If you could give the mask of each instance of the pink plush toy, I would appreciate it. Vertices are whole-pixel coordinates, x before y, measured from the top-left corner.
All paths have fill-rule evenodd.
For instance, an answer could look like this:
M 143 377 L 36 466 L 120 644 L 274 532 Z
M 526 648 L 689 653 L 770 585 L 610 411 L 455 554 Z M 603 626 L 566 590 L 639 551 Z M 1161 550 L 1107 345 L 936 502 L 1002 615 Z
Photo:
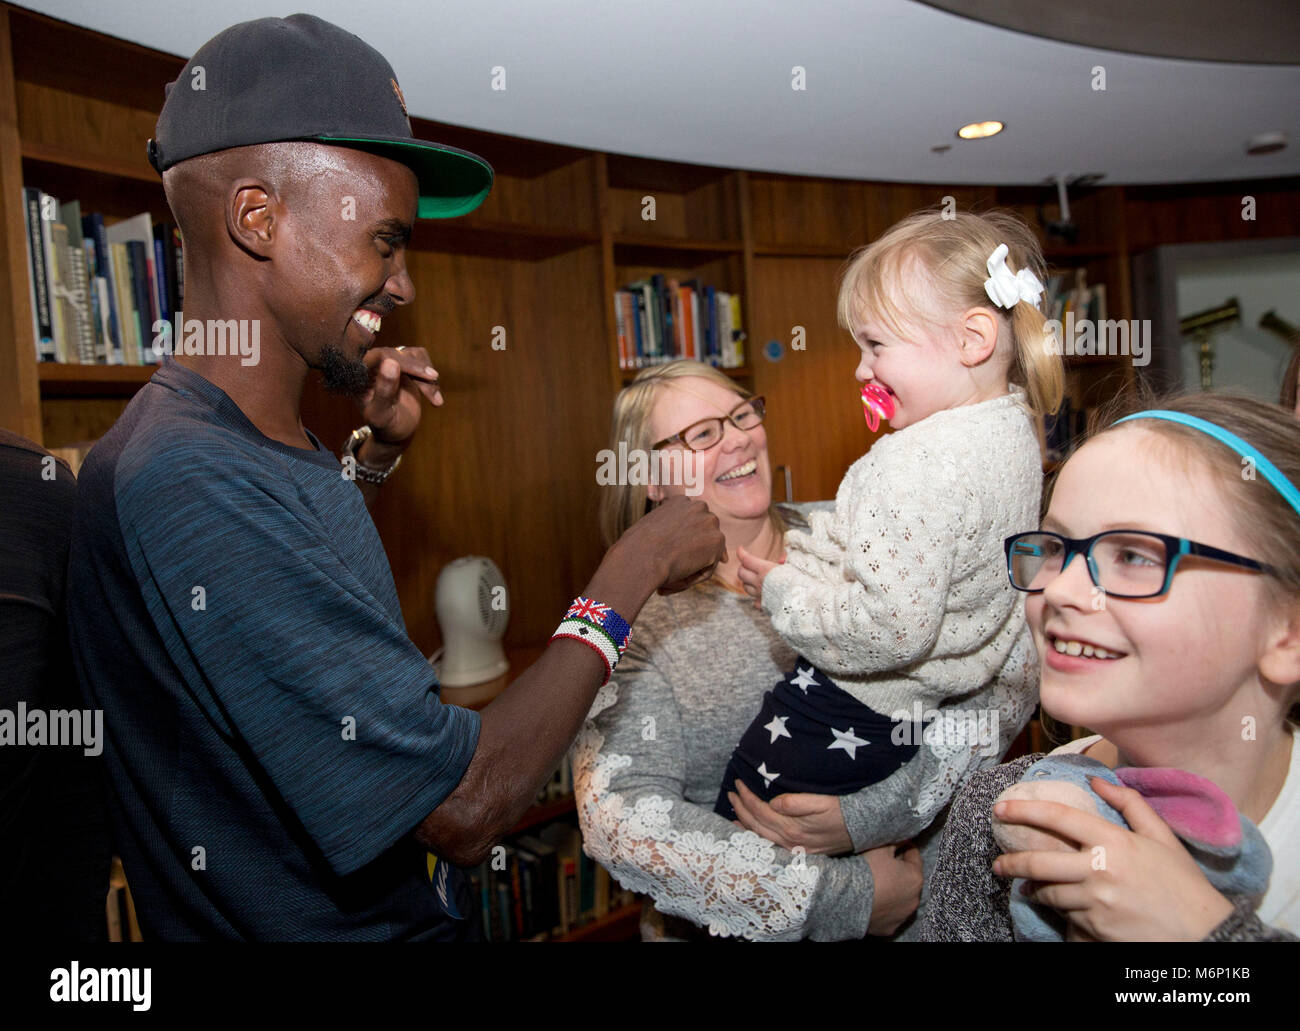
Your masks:
M 1214 887 L 1225 895 L 1263 896 L 1273 868 L 1270 849 L 1255 825 L 1239 813 L 1230 798 L 1210 780 L 1182 770 L 1167 768 L 1121 768 L 1114 771 L 1096 760 L 1077 754 L 1049 755 L 1028 768 L 1020 781 L 1004 790 L 995 801 L 1040 800 L 1059 802 L 1098 815 L 1119 826 L 1128 827 L 1122 816 L 1090 788 L 1090 776 L 1136 789 L 1181 840 Z M 1019 891 L 1024 879 L 1013 881 L 1010 906 L 1014 933 L 1018 940 L 1063 941 L 1066 919 L 1051 907 L 1030 901 Z M 1077 845 L 1047 831 L 1023 825 L 1004 823 L 992 814 L 993 836 L 1004 852 L 1073 850 Z

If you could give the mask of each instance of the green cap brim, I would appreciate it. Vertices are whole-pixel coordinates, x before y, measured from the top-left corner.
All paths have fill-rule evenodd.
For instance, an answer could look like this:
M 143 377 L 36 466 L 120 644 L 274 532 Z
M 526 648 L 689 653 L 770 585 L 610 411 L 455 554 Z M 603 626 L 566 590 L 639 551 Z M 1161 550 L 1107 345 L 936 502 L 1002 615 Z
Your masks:
M 372 139 L 316 136 L 322 142 L 353 145 L 359 149 L 392 159 L 411 168 L 417 177 L 419 196 L 417 217 L 423 219 L 453 218 L 472 212 L 485 200 L 491 190 L 494 174 L 489 162 L 477 155 L 454 148 L 417 140 Z

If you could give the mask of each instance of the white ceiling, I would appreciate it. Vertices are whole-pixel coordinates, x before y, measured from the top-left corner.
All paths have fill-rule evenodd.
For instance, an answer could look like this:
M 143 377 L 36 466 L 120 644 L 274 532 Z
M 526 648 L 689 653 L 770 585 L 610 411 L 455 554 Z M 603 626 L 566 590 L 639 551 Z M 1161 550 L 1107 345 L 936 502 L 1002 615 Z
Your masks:
M 480 129 L 607 151 L 758 170 L 879 180 L 995 184 L 1036 183 L 1051 175 L 1102 172 L 1110 183 L 1172 182 L 1300 175 L 1300 65 L 1244 65 L 1143 57 L 1045 40 L 965 19 L 909 0 L 744 0 L 660 0 L 650 3 L 621 0 L 472 0 L 300 0 L 278 5 L 262 0 L 23 0 L 22 6 L 185 57 L 229 23 L 305 10 L 335 22 L 377 47 L 394 66 L 412 114 Z M 1243 144 L 1257 133 L 1281 130 L 1292 143 L 1278 154 L 1248 158 Z M 953 135 L 960 124 L 983 119 L 1001 119 L 1007 130 L 990 140 L 961 141 Z M 790 88 L 796 64 L 806 69 L 806 91 Z M 1093 67 L 1105 67 L 1106 92 L 1092 89 Z M 505 68 L 506 90 L 491 89 L 495 66 Z

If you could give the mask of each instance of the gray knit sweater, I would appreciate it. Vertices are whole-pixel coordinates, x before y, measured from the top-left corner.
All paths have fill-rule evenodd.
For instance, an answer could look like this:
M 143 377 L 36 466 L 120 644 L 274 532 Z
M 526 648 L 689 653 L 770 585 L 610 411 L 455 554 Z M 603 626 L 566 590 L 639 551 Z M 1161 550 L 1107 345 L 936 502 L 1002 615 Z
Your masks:
M 748 598 L 705 583 L 680 594 L 651 598 L 636 621 L 632 640 L 613 678 L 600 692 L 573 749 L 574 780 L 585 847 L 624 886 L 652 897 L 658 909 L 721 935 L 763 940 L 843 940 L 863 937 L 870 921 L 874 883 L 863 857 L 797 856 L 721 818 L 712 809 L 730 755 L 760 706 L 762 697 L 791 667 L 796 655 L 774 632 L 767 617 Z M 920 789 L 942 775 L 949 761 L 923 746 L 915 759 L 887 779 L 840 801 L 856 850 L 919 836 L 936 816 L 916 809 Z M 1015 717 L 1000 720 L 998 742 L 988 757 L 970 753 L 970 771 L 996 761 L 1022 727 Z M 963 700 L 972 707 L 997 708 L 996 683 Z
M 940 846 L 937 867 L 930 886 L 928 905 L 921 918 L 920 936 L 923 941 L 1014 941 L 1009 908 L 1011 880 L 993 875 L 991 863 L 1001 852 L 992 835 L 991 810 L 994 800 L 1007 787 L 1019 781 L 1027 768 L 1044 756 L 1036 753 L 976 774 L 966 784 L 953 801 Z M 1264 925 L 1245 899 L 1235 899 L 1233 912 L 1204 940 L 1211 941 L 1300 941 L 1293 934 Z

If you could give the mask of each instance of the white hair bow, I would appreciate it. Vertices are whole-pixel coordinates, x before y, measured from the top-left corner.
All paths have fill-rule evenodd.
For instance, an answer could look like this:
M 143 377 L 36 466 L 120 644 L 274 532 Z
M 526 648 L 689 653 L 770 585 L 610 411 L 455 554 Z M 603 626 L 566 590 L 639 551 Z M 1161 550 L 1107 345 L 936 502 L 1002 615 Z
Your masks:
M 995 304 L 1010 309 L 1022 300 L 1030 303 L 1036 308 L 1040 308 L 1040 296 L 1046 288 L 1028 268 L 1013 274 L 1005 262 L 1010 248 L 1005 244 L 1000 244 L 988 259 L 987 267 L 990 277 L 984 283 L 987 294 Z

